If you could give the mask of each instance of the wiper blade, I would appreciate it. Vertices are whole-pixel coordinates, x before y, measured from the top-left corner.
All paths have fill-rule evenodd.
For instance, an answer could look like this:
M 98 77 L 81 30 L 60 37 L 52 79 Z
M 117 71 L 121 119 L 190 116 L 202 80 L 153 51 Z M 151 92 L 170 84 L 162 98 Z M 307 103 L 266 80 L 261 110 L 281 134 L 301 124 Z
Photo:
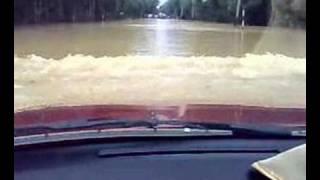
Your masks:
M 213 129 L 209 129 L 202 125 L 197 123 L 192 123 L 173 121 L 160 122 L 154 121 L 148 121 L 104 120 L 95 121 L 93 120 L 87 120 L 87 123 L 84 122 L 75 124 L 62 123 L 58 124 L 41 126 L 18 128 L 15 129 L 15 133 L 14 142 L 15 146 L 46 143 L 54 142 L 80 140 L 123 137 L 189 137 L 202 136 L 200 137 L 209 136 L 232 136 L 232 131 L 221 128 Z M 137 130 L 136 127 L 142 127 L 147 129 Z M 134 127 L 134 130 L 127 129 L 122 131 L 122 129 L 129 128 Z M 121 128 L 121 130 L 112 131 L 117 128 Z M 161 127 L 161 125 L 170 125 L 166 127 Z
M 292 127 L 276 125 L 268 124 L 252 124 L 242 123 L 234 124 L 212 123 L 206 123 L 188 122 L 174 121 L 171 121 L 167 122 L 163 122 L 165 123 L 174 124 L 176 123 L 181 125 L 184 124 L 184 127 L 195 129 L 217 130 L 227 130 L 232 131 L 233 136 L 241 136 L 250 137 L 248 136 L 257 137 L 261 137 L 282 136 L 286 136 L 284 137 L 293 136 L 306 136 L 306 128 L 303 126 L 294 126 Z
M 48 133 L 60 131 L 68 131 L 86 129 L 94 128 L 95 129 L 112 129 L 121 128 L 140 127 L 151 128 L 155 125 L 151 122 L 147 121 L 117 120 L 104 120 L 89 119 L 85 120 L 81 120 L 70 122 L 66 122 L 50 124 L 42 125 L 35 125 L 27 127 L 19 128 L 15 128 L 14 131 L 15 136 L 27 135 L 31 133 L 32 134 Z
M 189 122 L 178 120 L 163 121 L 151 120 L 119 120 L 97 119 L 89 119 L 85 120 L 80 120 L 72 122 L 66 122 L 50 124 L 42 125 L 35 125 L 27 127 L 19 128 L 15 128 L 14 132 L 15 136 L 35 134 L 49 133 L 58 132 L 78 130 L 87 129 L 109 129 L 130 128 L 141 127 L 155 130 L 156 131 L 162 128 L 161 126 L 166 125 L 170 126 L 167 128 L 184 128 L 186 132 L 197 129 L 198 130 L 208 130 L 212 129 L 223 130 L 228 130 L 229 125 L 223 124 L 209 124 Z

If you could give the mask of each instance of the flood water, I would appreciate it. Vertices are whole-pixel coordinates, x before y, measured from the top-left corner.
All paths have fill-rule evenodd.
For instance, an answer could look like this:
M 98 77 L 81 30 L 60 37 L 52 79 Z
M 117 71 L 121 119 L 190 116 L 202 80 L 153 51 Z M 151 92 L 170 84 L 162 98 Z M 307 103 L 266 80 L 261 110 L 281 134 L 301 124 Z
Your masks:
M 98 23 L 58 24 L 15 27 L 14 36 L 15 70 L 15 110 L 28 107 L 67 104 L 188 104 L 196 103 L 205 104 L 236 104 L 289 107 L 305 107 L 305 94 L 306 34 L 305 30 L 296 30 L 281 28 L 246 27 L 242 29 L 231 25 L 190 21 L 149 19 L 151 20 L 128 20 Z
M 104 23 L 59 24 L 39 26 L 15 27 L 14 38 L 15 53 L 24 55 L 31 54 L 36 54 L 44 57 L 55 58 L 60 58 L 70 54 L 83 54 L 97 56 L 116 56 L 132 54 L 137 55 L 165 55 L 188 56 L 241 56 L 247 53 L 255 53 L 262 54 L 266 52 L 278 53 L 295 57 L 305 57 L 306 41 L 305 31 L 274 28 L 248 27 L 243 30 L 236 28 L 232 25 L 176 20 L 129 20 Z

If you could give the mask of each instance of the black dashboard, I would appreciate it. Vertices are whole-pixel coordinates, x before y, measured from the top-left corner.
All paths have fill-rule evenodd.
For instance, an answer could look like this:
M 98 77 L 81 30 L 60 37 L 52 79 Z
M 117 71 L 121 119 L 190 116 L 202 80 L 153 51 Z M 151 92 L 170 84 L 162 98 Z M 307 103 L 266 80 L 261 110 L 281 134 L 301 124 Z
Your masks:
M 116 139 L 107 141 L 56 144 L 40 146 L 34 146 L 19 148 L 15 148 L 14 157 L 14 178 L 17 180 L 57 180 L 122 180 L 140 180 L 144 179 L 161 180 L 232 180 L 267 179 L 251 168 L 251 164 L 255 161 L 271 157 L 279 153 L 294 147 L 305 143 L 305 139 L 301 138 L 264 138 L 256 139 L 252 138 L 248 139 L 244 138 L 166 138 L 160 138 Z

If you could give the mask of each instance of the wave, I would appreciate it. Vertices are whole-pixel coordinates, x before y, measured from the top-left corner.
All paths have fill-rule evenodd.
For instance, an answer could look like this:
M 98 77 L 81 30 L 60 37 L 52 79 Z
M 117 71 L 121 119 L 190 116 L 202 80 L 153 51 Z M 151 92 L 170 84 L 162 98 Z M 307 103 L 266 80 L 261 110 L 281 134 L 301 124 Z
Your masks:
M 133 55 L 113 57 L 97 57 L 79 54 L 66 56 L 60 59 L 50 59 L 35 55 L 22 56 L 14 55 L 14 106 L 15 110 L 29 107 L 55 105 L 61 104 L 66 105 L 93 104 L 166 104 L 175 105 L 196 103 L 207 104 L 236 104 L 279 107 L 305 107 L 306 87 L 306 59 L 289 57 L 279 54 L 268 53 L 263 55 L 249 54 L 243 57 L 229 57 L 201 56 L 186 57 L 176 56 L 141 56 Z

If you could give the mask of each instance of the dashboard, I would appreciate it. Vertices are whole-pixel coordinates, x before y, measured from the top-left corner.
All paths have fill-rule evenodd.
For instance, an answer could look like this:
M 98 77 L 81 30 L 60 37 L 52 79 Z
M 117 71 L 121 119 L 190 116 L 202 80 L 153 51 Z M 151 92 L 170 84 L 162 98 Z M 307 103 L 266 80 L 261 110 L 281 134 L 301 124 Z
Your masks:
M 256 161 L 268 158 L 286 150 L 305 143 L 305 138 L 230 138 L 225 138 L 221 137 L 217 138 L 168 138 L 139 138 L 125 138 L 88 142 L 59 143 L 15 148 L 14 157 L 14 180 L 21 180 L 29 179 L 36 180 L 73 180 L 86 180 L 90 179 L 97 180 L 141 180 L 143 179 L 162 180 L 251 180 L 267 179 L 250 166 Z

